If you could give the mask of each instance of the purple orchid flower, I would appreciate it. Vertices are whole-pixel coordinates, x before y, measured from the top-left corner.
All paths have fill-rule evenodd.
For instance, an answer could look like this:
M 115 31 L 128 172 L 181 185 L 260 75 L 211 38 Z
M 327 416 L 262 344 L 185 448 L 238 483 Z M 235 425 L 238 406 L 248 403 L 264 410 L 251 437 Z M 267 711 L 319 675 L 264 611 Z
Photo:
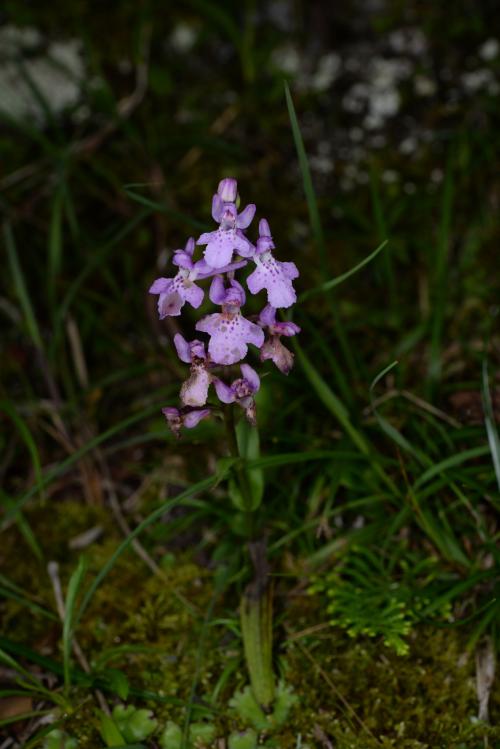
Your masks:
M 183 426 L 187 428 L 194 428 L 203 419 L 211 415 L 211 410 L 207 408 L 205 409 L 191 409 L 185 408 L 180 410 L 174 407 L 164 407 L 162 412 L 166 418 L 169 427 L 176 437 L 180 438 L 180 431 Z
M 204 297 L 204 291 L 196 285 L 197 271 L 192 260 L 195 244 L 194 239 L 189 237 L 184 250 L 177 250 L 174 254 L 173 262 L 180 268 L 175 278 L 159 278 L 155 280 L 149 289 L 149 293 L 159 295 L 158 304 L 158 310 L 160 319 L 170 316 L 179 316 L 182 308 L 187 301 L 195 309 L 201 305 Z
M 196 243 L 200 245 L 206 245 L 204 256 L 206 262 L 211 268 L 220 269 L 230 263 L 235 249 L 242 257 L 251 257 L 256 250 L 243 234 L 242 230 L 248 228 L 255 214 L 256 208 L 254 204 L 250 204 L 239 214 L 236 206 L 237 192 L 237 181 L 231 178 L 225 178 L 219 183 L 218 192 L 213 196 L 212 205 L 212 218 L 220 225 L 218 230 L 201 234 Z
M 155 280 L 149 290 L 150 294 L 159 294 L 158 309 L 160 319 L 170 316 L 179 316 L 186 301 L 196 310 L 201 304 L 204 297 L 204 291 L 194 282 L 211 277 L 216 273 L 238 270 L 247 264 L 246 260 L 239 261 L 228 265 L 218 270 L 214 270 L 202 259 L 194 263 L 192 258 L 195 246 L 194 238 L 189 238 L 184 250 L 176 250 L 173 257 L 172 262 L 179 267 L 179 271 L 174 278 L 160 278 Z
M 256 425 L 256 415 L 254 397 L 260 386 L 260 379 L 257 373 L 247 364 L 245 363 L 240 366 L 242 377 L 236 380 L 229 386 L 219 379 L 214 377 L 214 385 L 218 398 L 222 403 L 229 404 L 235 402 L 245 410 L 245 414 L 248 420 L 252 425 Z
M 246 357 L 249 342 L 259 348 L 264 344 L 264 335 L 262 329 L 242 316 L 240 310 L 245 301 L 245 293 L 241 285 L 234 279 L 230 281 L 230 287 L 226 289 L 221 276 L 215 276 L 210 289 L 210 297 L 211 301 L 222 306 L 222 312 L 208 315 L 203 318 L 195 326 L 198 331 L 205 332 L 210 335 L 208 350 L 211 359 L 214 363 L 228 365 L 237 363 Z
M 275 308 L 287 308 L 296 302 L 296 294 L 291 281 L 298 277 L 299 273 L 293 262 L 280 262 L 274 258 L 271 251 L 274 245 L 267 220 L 263 219 L 259 222 L 259 237 L 255 254 L 253 259 L 257 267 L 247 279 L 247 287 L 253 295 L 266 288 L 268 302 Z
M 259 324 L 268 330 L 269 338 L 264 344 L 261 349 L 260 355 L 261 361 L 271 359 L 273 362 L 282 373 L 287 375 L 293 367 L 294 355 L 280 341 L 281 336 L 291 337 L 300 332 L 300 327 L 291 321 L 280 322 L 276 322 L 276 312 L 275 308 L 268 304 L 261 312 L 259 316 Z
M 208 361 L 205 350 L 205 346 L 200 340 L 194 340 L 188 343 L 180 333 L 174 335 L 174 343 L 178 356 L 182 361 L 191 365 L 190 376 L 183 384 L 181 388 L 180 395 L 181 402 L 186 406 L 197 407 L 204 406 L 207 402 L 209 386 L 212 381 L 212 377 L 208 370 Z

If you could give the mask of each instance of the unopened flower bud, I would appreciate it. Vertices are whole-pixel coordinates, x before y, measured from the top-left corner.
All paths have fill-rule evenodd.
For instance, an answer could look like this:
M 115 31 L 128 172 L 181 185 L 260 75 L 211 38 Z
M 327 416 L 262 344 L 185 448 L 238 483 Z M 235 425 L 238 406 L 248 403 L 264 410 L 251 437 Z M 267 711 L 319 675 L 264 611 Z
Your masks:
M 225 178 L 220 181 L 218 188 L 218 194 L 223 202 L 232 203 L 236 203 L 237 193 L 237 181 L 233 178 Z

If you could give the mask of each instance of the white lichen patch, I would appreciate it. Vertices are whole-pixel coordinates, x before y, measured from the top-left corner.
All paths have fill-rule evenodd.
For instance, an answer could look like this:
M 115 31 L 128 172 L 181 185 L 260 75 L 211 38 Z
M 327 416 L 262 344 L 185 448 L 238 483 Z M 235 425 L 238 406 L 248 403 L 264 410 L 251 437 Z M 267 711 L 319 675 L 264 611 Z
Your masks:
M 49 112 L 55 117 L 70 109 L 75 108 L 81 99 L 83 82 L 86 72 L 82 52 L 82 43 L 76 39 L 45 43 L 42 34 L 33 27 L 18 28 L 12 25 L 8 25 L 0 29 L 0 109 L 8 117 L 20 120 L 33 120 L 38 124 L 45 124 Z

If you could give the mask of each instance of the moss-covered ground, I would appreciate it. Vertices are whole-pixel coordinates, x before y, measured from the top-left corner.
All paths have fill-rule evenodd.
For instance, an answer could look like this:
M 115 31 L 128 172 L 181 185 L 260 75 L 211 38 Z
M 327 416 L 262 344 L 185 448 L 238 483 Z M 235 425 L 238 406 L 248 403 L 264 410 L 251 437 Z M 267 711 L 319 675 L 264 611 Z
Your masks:
M 500 716 L 500 690 L 494 688 L 490 703 L 491 726 L 477 720 L 478 706 L 474 653 L 467 647 L 467 632 L 455 626 L 416 626 L 409 635 L 409 653 L 401 657 L 376 638 L 351 638 L 343 631 L 330 625 L 321 599 L 309 593 L 304 567 L 299 560 L 288 558 L 275 594 L 275 667 L 298 699 L 285 726 L 275 734 L 260 739 L 283 749 L 306 747 L 423 749 L 433 747 L 445 749 L 480 749 L 487 736 L 494 747 L 500 731 L 494 727 Z M 121 670 L 130 685 L 125 704 L 151 709 L 160 727 L 170 720 L 184 726 L 188 704 L 191 720 L 211 722 L 219 739 L 247 727 L 229 705 L 233 693 L 247 683 L 237 619 L 238 599 L 229 591 L 214 598 L 214 573 L 185 554 L 167 554 L 155 575 L 131 549 L 122 556 L 99 589 L 75 636 L 95 672 L 105 673 L 110 668 Z M 76 552 L 68 552 L 67 538 L 100 524 L 104 535 L 86 550 L 89 576 L 96 574 L 121 540 L 110 517 L 104 509 L 67 501 L 49 516 L 44 506 L 30 512 L 28 518 L 38 533 L 46 558 L 59 562 L 61 579 L 65 584 L 76 563 Z M 2 629 L 12 641 L 23 644 L 61 666 L 61 624 L 36 615 L 26 616 L 26 607 L 7 599 L 1 610 Z M 80 749 L 94 749 L 104 745 L 100 734 L 95 692 L 78 684 L 82 668 L 73 659 L 74 683 L 68 698 L 74 712 L 65 716 L 64 727 L 67 734 L 78 739 Z M 33 580 L 38 580 L 36 603 L 53 610 L 53 592 L 34 555 L 17 555 L 16 549 L 25 542 L 13 531 L 0 551 L 2 571 L 22 588 L 34 589 Z M 110 707 L 123 701 L 105 688 L 104 693 Z M 33 668 L 44 679 L 50 679 L 50 670 L 34 663 Z M 64 712 L 54 709 L 54 718 L 60 718 Z

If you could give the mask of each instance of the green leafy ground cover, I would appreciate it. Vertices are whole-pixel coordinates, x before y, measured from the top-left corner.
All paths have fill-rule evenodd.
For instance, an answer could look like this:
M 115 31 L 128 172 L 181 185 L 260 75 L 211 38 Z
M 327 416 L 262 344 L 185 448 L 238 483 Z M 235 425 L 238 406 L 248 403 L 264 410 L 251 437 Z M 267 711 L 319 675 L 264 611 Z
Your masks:
M 488 642 L 498 647 L 499 594 L 498 301 L 498 55 L 494 51 L 496 11 L 488 2 L 448 8 L 392 3 L 370 10 L 353 3 L 338 11 L 320 3 L 321 14 L 302 6 L 193 2 L 181 10 L 122 2 L 119 8 L 73 2 L 60 9 L 22 9 L 8 1 L 3 12 L 2 83 L 18 93 L 15 108 L 2 106 L 0 187 L 5 270 L 1 297 L 2 505 L 5 512 L 1 549 L 2 698 L 33 695 L 26 720 L 2 718 L 6 738 L 25 743 L 44 730 L 40 712 L 71 713 L 59 726 L 86 747 L 114 741 L 98 716 L 99 699 L 153 710 L 158 728 L 145 742 L 154 747 L 168 719 L 177 722 L 188 741 L 188 723 L 211 721 L 220 740 L 245 726 L 228 706 L 231 695 L 245 684 L 237 610 L 238 594 L 248 576 L 242 542 L 243 519 L 230 509 L 223 482 L 214 487 L 218 460 L 228 454 L 221 423 L 204 423 L 177 443 L 168 433 L 159 408 L 175 402 L 183 371 L 169 344 L 177 323 L 158 324 L 147 286 L 163 270 L 169 253 L 198 228 L 218 178 L 234 173 L 246 200 L 264 207 L 278 243 L 301 269 L 296 366 L 285 382 L 268 369 L 257 401 L 266 497 L 261 512 L 276 581 L 276 666 L 300 700 L 280 734 L 265 738 L 283 747 L 457 746 L 473 749 L 499 737 L 478 715 L 474 652 Z M 63 629 L 47 564 L 55 560 L 68 610 Z M 55 68 L 66 82 L 58 111 L 50 85 Z M 376 257 L 341 285 L 333 284 L 387 241 Z M 499 719 L 498 678 L 490 696 L 490 723 Z M 74 634 L 90 667 L 89 677 L 70 648 Z M 376 125 L 365 118 L 393 107 L 396 91 L 398 108 Z M 77 39 L 77 57 L 57 45 Z M 284 97 L 283 77 L 289 81 L 291 97 Z M 133 528 L 142 547 L 132 547 Z

